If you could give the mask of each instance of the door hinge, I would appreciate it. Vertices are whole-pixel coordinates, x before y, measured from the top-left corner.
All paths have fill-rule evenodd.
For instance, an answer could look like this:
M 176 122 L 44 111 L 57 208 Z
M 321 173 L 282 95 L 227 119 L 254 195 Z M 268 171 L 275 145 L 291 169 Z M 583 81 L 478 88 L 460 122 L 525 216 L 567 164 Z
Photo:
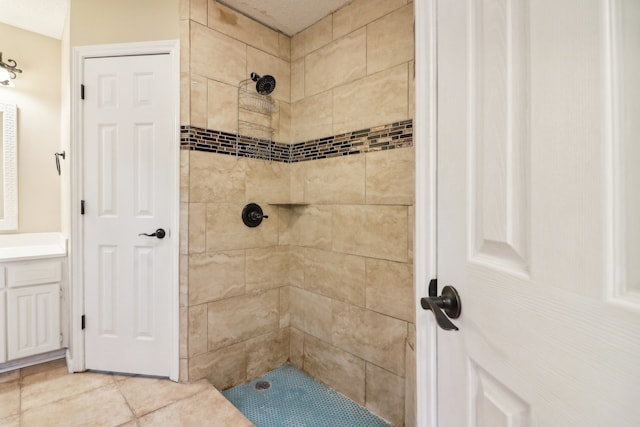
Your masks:
M 85 328 L 85 315 L 82 315 L 81 318 L 81 329 L 84 330 Z
M 84 215 L 85 213 L 85 201 L 83 200 L 81 200 L 80 207 L 80 211 L 81 215 Z
M 85 98 L 85 85 L 83 84 L 81 84 L 81 88 L 80 95 L 82 100 L 86 99 Z
M 60 333 L 59 338 L 59 343 L 62 348 L 63 340 L 63 335 L 64 334 Z

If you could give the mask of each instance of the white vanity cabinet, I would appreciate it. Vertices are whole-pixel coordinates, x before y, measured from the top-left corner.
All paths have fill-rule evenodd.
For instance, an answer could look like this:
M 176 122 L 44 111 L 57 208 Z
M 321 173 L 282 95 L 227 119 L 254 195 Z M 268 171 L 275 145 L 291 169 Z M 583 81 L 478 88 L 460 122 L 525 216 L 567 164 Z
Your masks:
M 55 350 L 61 348 L 60 323 L 60 306 L 62 271 L 62 263 L 60 259 L 31 261 L 6 265 L 6 299 L 7 361 Z
M 7 330 L 5 325 L 6 321 L 6 299 L 5 278 L 5 274 L 4 267 L 0 267 L 0 363 L 3 363 L 7 360 L 5 332 Z
M 66 246 L 64 239 L 60 243 L 51 236 L 52 244 L 41 244 L 42 237 L 49 238 L 48 234 L 13 237 L 13 241 L 26 244 L 10 245 L 5 244 L 0 246 L 0 363 L 7 362 L 57 350 L 62 348 L 61 323 L 61 298 L 65 275 Z

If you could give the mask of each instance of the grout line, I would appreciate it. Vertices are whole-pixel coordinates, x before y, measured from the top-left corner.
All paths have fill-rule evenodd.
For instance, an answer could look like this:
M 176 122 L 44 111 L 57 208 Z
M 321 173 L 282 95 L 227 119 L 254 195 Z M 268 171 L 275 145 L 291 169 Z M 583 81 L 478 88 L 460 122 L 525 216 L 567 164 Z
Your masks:
M 23 396 L 23 369 L 20 369 L 18 375 L 19 398 L 18 411 L 18 418 L 19 426 L 22 426 L 23 422 L 22 398 Z
M 117 380 L 114 374 L 110 374 L 112 375 L 112 380 L 117 391 L 124 401 L 128 408 L 131 414 L 132 418 L 132 419 L 123 424 L 125 424 L 132 421 L 132 420 L 136 422 L 136 425 L 139 425 L 137 415 L 129 401 L 125 395 L 122 391 L 120 385 L 121 381 L 117 381 Z M 126 379 L 121 382 L 123 382 L 128 381 L 128 379 Z

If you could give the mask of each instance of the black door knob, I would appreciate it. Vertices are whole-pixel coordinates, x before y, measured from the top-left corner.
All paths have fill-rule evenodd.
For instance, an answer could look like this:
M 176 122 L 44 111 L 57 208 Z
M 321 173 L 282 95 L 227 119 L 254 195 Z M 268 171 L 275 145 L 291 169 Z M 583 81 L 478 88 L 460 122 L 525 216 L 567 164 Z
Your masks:
M 150 237 L 156 237 L 159 239 L 163 239 L 166 235 L 166 233 L 164 229 L 160 228 L 155 231 L 155 232 L 150 234 L 146 233 L 140 233 L 139 236 L 143 236 L 142 235 Z
M 459 296 L 455 288 L 451 286 L 445 286 L 442 290 L 441 296 L 437 297 L 425 297 L 421 298 L 421 307 L 426 310 L 431 310 L 434 314 L 437 324 L 442 328 L 446 330 L 459 330 L 448 318 L 459 318 L 461 311 L 461 304 Z

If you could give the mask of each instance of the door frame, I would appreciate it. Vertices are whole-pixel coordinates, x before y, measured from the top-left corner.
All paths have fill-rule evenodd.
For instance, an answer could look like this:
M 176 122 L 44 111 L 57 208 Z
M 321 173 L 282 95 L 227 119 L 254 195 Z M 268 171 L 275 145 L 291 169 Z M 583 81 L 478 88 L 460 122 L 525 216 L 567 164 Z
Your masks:
M 180 130 L 180 63 L 179 40 L 124 43 L 73 47 L 71 54 L 71 136 L 70 152 L 71 168 L 71 195 L 70 199 L 71 227 L 69 254 L 70 265 L 69 284 L 69 308 L 70 312 L 69 325 L 70 338 L 66 356 L 70 372 L 86 371 L 85 363 L 84 334 L 81 324 L 81 317 L 84 313 L 84 294 L 83 223 L 80 211 L 84 179 L 82 166 L 83 152 L 82 132 L 84 120 L 82 112 L 81 87 L 83 80 L 85 59 L 118 56 L 132 56 L 156 54 L 168 54 L 171 62 L 171 103 L 174 107 L 173 118 L 173 139 L 175 143 L 171 164 L 166 172 L 173 176 L 173 193 L 175 194 L 173 220 L 169 226 L 172 231 L 171 249 L 173 254 L 169 273 L 172 281 L 170 300 L 170 366 L 169 379 L 177 381 L 179 377 L 179 234 L 180 188 L 179 184 L 180 172 L 179 152 Z
M 430 279 L 437 277 L 437 186 L 437 10 L 437 0 L 414 1 L 415 33 L 415 117 L 414 122 L 415 170 L 415 218 L 421 219 L 415 221 L 414 278 L 416 321 L 416 425 L 422 427 L 437 427 L 437 326 L 431 313 L 422 309 L 419 303 L 421 297 L 427 296 Z

